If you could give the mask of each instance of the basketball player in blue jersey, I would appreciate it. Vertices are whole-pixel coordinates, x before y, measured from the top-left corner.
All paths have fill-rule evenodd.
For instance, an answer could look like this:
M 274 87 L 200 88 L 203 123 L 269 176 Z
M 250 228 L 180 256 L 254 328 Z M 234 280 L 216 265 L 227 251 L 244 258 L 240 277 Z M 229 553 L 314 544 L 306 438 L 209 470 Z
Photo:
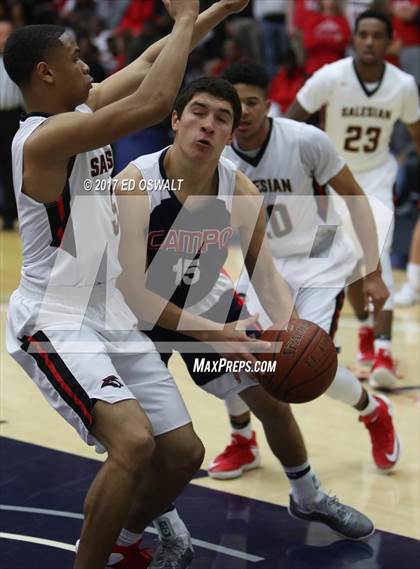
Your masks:
M 201 463 L 203 451 L 179 392 L 149 340 L 135 330 L 136 320 L 114 284 L 120 270 L 117 256 L 119 237 L 118 214 L 112 191 L 111 176 L 113 160 L 109 142 L 162 120 L 171 109 L 173 101 L 182 81 L 190 48 L 206 34 L 210 27 L 246 5 L 246 0 L 220 0 L 197 20 L 198 0 L 163 0 L 175 21 L 172 33 L 125 69 L 97 85 L 92 85 L 88 66 L 79 58 L 79 48 L 71 36 L 58 26 L 27 26 L 14 31 L 6 44 L 4 59 L 6 70 L 22 91 L 27 114 L 12 144 L 13 173 L 24 256 L 20 285 L 10 299 L 7 329 L 7 345 L 9 352 L 32 378 L 50 403 L 79 433 L 88 444 L 101 443 L 108 452 L 108 457 L 89 490 L 85 503 L 85 517 L 74 569 L 102 569 L 106 566 L 124 569 L 140 569 L 149 565 L 150 557 L 131 541 L 130 522 L 134 509 L 136 522 L 143 527 L 160 513 L 189 480 Z M 121 346 L 128 340 L 138 342 L 144 353 L 125 353 Z M 93 353 L 85 352 L 91 342 Z
M 363 212 L 364 195 L 345 163 L 338 155 L 327 135 L 317 128 L 283 118 L 270 119 L 267 115 L 270 106 L 267 97 L 269 77 L 263 66 L 252 62 L 239 62 L 225 71 L 225 76 L 235 87 L 241 99 L 243 114 L 232 144 L 223 153 L 259 187 L 271 216 L 266 230 L 277 268 L 288 283 L 296 298 L 296 307 L 300 316 L 318 324 L 333 337 L 337 328 L 339 312 L 344 300 L 343 288 L 356 263 L 353 244 L 344 238 L 344 233 L 338 231 L 330 248 L 327 239 L 317 245 L 329 253 L 313 255 L 311 251 L 316 238 L 318 227 L 343 224 L 339 218 L 334 219 L 334 210 L 328 213 L 332 221 L 325 220 L 319 212 L 322 201 L 316 199 L 317 191 L 328 183 L 339 195 L 347 197 L 353 223 L 367 258 L 372 257 L 372 269 L 363 282 L 365 303 L 371 300 L 378 311 L 383 306 L 388 294 L 382 278 L 374 223 L 370 211 Z M 371 436 L 373 458 L 377 467 L 384 472 L 392 469 L 398 461 L 400 447 L 398 437 L 393 426 L 391 403 L 382 396 L 372 397 L 347 368 L 339 365 L 336 377 L 326 395 L 354 407 Z M 234 478 L 259 465 L 259 453 L 254 433 L 251 426 L 249 410 L 237 396 L 231 396 L 225 400 L 232 427 L 232 442 L 209 466 L 209 476 L 221 479 Z M 247 302 L 252 311 L 262 311 L 251 287 L 248 292 L 249 280 L 238 283 L 238 291 L 248 293 Z M 331 200 L 329 210 L 335 207 Z
M 326 495 L 308 462 L 304 441 L 289 406 L 273 398 L 259 385 L 242 372 L 239 384 L 230 370 L 221 364 L 215 328 L 233 329 L 232 322 L 245 317 L 243 328 L 250 329 L 256 317 L 250 317 L 223 268 L 234 229 L 238 230 L 247 269 L 252 275 L 257 293 L 272 322 L 281 322 L 290 315 L 293 304 L 288 288 L 277 271 L 265 235 L 265 216 L 261 197 L 252 182 L 221 155 L 240 119 L 242 106 L 235 90 L 228 82 L 218 78 L 201 78 L 185 88 L 176 101 L 172 118 L 175 140 L 172 146 L 159 152 L 136 159 L 118 175 L 118 196 L 122 230 L 120 257 L 123 269 L 120 279 L 120 286 L 128 302 L 139 319 L 148 322 L 147 333 L 155 342 L 166 364 L 175 348 L 180 352 L 194 381 L 204 390 L 222 399 L 237 393 L 263 423 L 270 447 L 289 475 L 292 487 L 289 512 L 298 518 L 323 522 L 346 538 L 363 539 L 374 533 L 373 524 L 364 515 Z M 165 532 L 170 535 L 186 530 L 173 509 L 163 519 Z M 194 315 L 201 320 L 198 328 L 189 327 L 189 320 Z M 149 289 L 161 295 L 162 301 L 158 307 Z M 236 352 L 238 345 L 228 341 L 226 352 Z M 203 360 L 209 364 L 201 367 L 196 363 Z

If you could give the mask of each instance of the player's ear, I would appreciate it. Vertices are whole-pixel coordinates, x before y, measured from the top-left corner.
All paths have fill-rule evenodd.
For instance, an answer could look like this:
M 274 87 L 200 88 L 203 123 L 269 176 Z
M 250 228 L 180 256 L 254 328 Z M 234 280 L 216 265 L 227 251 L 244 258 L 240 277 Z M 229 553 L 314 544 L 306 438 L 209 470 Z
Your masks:
M 270 110 L 271 106 L 271 101 L 267 99 L 265 102 L 266 109 L 266 113 L 268 114 Z
M 171 121 L 171 125 L 174 132 L 177 132 L 179 124 L 179 118 L 178 114 L 176 110 L 175 109 L 172 113 Z
M 54 76 L 52 71 L 49 65 L 44 61 L 39 61 L 41 62 L 38 62 L 35 68 L 35 72 L 37 75 L 41 80 L 42 81 L 50 84 L 54 83 Z

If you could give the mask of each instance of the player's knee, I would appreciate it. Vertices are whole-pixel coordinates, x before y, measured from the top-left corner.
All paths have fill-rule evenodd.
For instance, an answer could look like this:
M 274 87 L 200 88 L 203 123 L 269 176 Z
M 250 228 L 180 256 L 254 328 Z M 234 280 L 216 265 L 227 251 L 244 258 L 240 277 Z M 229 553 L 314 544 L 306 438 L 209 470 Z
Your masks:
M 271 405 L 269 411 L 272 419 L 275 420 L 280 421 L 283 423 L 289 423 L 294 420 L 294 417 L 290 405 L 286 403 L 277 400 L 273 398 L 274 400 Z
M 178 458 L 178 469 L 181 470 L 187 474 L 192 476 L 200 467 L 204 459 L 205 450 L 201 440 L 194 433 L 182 446 L 179 450 L 177 458 Z
M 143 430 L 139 432 L 124 432 L 120 433 L 118 444 L 114 445 L 109 451 L 109 457 L 117 463 L 119 467 L 137 476 L 143 473 L 146 465 L 150 463 L 155 450 L 155 442 L 152 434 L 147 430 Z
M 192 432 L 174 447 L 170 457 L 168 454 L 162 457 L 163 467 L 168 473 L 172 473 L 176 472 L 190 478 L 200 467 L 204 459 L 205 449 L 199 437 L 193 432 Z
M 254 396 L 250 405 L 252 411 L 259 420 L 264 423 L 266 421 L 279 421 L 289 420 L 293 417 L 290 406 L 286 403 L 281 402 L 262 390 L 258 392 L 256 390 L 252 392 Z

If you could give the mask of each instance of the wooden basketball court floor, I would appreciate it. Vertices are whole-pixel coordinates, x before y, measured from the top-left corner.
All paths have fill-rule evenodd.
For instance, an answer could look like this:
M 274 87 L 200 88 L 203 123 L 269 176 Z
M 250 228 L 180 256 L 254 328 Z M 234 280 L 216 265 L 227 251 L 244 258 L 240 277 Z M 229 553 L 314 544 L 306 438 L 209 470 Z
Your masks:
M 400 388 L 390 395 L 394 408 L 395 422 L 403 443 L 401 459 L 395 471 L 386 475 L 377 472 L 372 463 L 368 435 L 352 409 L 323 397 L 309 404 L 293 407 L 305 437 L 311 462 L 322 482 L 324 488 L 371 517 L 379 530 L 366 545 L 340 540 L 329 530 L 294 520 L 287 516 L 284 508 L 288 501 L 288 485 L 279 465 L 268 449 L 261 426 L 254 420 L 263 459 L 262 467 L 234 481 L 213 481 L 201 470 L 178 502 L 178 508 L 185 517 L 196 541 L 196 557 L 191 567 L 199 569 L 245 569 L 249 567 L 303 569 L 343 569 L 349 567 L 365 569 L 414 569 L 420 565 L 420 343 L 419 305 L 410 309 L 396 309 L 394 332 L 394 353 L 399 361 L 399 371 L 403 376 Z M 71 567 L 72 550 L 80 528 L 83 495 L 101 458 L 83 444 L 76 434 L 47 404 L 30 380 L 5 351 L 4 329 L 8 298 L 18 283 L 21 257 L 18 233 L 0 232 L 1 301 L 1 357 L 0 372 L 1 390 L 0 427 L 2 437 L 0 471 L 0 518 L 0 569 L 63 569 Z M 174 357 L 172 371 L 185 398 L 196 428 L 206 447 L 204 466 L 227 444 L 229 429 L 223 404 L 193 385 L 180 359 Z M 357 324 L 346 304 L 341 320 L 337 338 L 342 350 L 340 358 L 347 365 L 353 365 L 356 349 Z M 233 252 L 228 261 L 233 275 L 237 270 L 239 253 Z M 401 282 L 403 273 L 396 273 L 396 282 Z

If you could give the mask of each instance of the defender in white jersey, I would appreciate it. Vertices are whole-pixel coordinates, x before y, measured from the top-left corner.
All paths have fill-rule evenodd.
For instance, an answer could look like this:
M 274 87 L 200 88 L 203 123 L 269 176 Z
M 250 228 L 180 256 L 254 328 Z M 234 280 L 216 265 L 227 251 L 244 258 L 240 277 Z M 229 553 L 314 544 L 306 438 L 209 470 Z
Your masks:
M 108 457 L 90 489 L 85 504 L 85 518 L 74 568 L 79 569 L 102 569 L 106 566 L 129 569 L 149 566 L 151 556 L 138 546 L 142 530 L 150 520 L 163 511 L 200 465 L 203 454 L 202 444 L 192 429 L 190 418 L 178 390 L 149 340 L 136 330 L 137 322 L 114 283 L 120 271 L 117 255 L 119 236 L 118 214 L 112 193 L 112 152 L 107 144 L 122 136 L 162 120 L 169 111 L 182 80 L 192 40 L 196 41 L 231 11 L 226 2 L 221 2 L 203 15 L 193 31 L 198 10 L 198 0 L 164 0 L 175 20 L 173 32 L 125 69 L 98 85 L 92 86 L 89 68 L 79 57 L 79 50 L 74 40 L 59 26 L 26 26 L 14 32 L 6 44 L 4 62 L 9 75 L 20 87 L 28 113 L 13 143 L 14 181 L 24 253 L 21 283 L 11 298 L 8 314 L 7 344 L 9 351 L 35 381 L 47 399 L 88 443 L 99 441 L 108 452 Z M 132 531 L 122 530 L 113 555 L 108 557 L 124 523 Z M 165 76 L 165 89 L 156 90 L 161 76 Z M 134 343 L 131 352 L 126 351 L 127 340 Z
M 373 221 L 364 195 L 326 134 L 314 127 L 282 118 L 272 119 L 267 116 L 270 104 L 266 101 L 269 78 L 265 68 L 253 62 L 238 62 L 227 69 L 223 75 L 235 86 L 241 100 L 243 112 L 241 122 L 231 145 L 225 149 L 224 155 L 252 180 L 264 197 L 268 212 L 267 234 L 277 267 L 287 282 L 293 294 L 299 316 L 315 322 L 334 337 L 344 296 L 343 288 L 357 261 L 353 244 L 343 233 L 343 220 L 334 209 L 334 203 L 325 203 L 325 186 L 328 182 L 339 195 L 352 197 L 347 200 L 353 223 L 360 238 L 366 256 L 373 266 L 377 265 L 378 251 L 375 230 L 365 230 Z M 355 407 L 359 411 L 371 437 L 373 457 L 378 468 L 385 470 L 392 468 L 398 460 L 399 443 L 393 427 L 389 404 L 380 398 L 372 398 L 355 377 L 345 368 L 339 365 L 335 380 L 327 392 L 329 396 Z M 226 401 L 232 427 L 232 442 L 223 453 L 214 459 L 208 469 L 211 477 L 223 479 L 236 477 L 257 464 L 256 457 L 258 452 L 255 436 L 251 429 L 249 409 L 237 397 L 231 396 Z M 368 274 L 364 282 L 365 297 L 371 299 L 379 309 L 388 296 L 379 269 Z M 242 275 L 237 290 L 245 295 L 251 310 L 264 314 L 247 275 Z
M 404 122 L 411 133 L 420 155 L 420 110 L 417 86 L 413 77 L 384 61 L 385 52 L 392 38 L 392 27 L 388 18 L 380 12 L 366 11 L 359 15 L 356 21 L 354 36 L 355 56 L 344 59 L 325 66 L 313 75 L 300 90 L 288 113 L 289 118 L 304 120 L 312 113 L 325 107 L 325 130 L 332 140 L 338 152 L 345 158 L 357 181 L 367 195 L 377 197 L 389 211 L 393 212 L 393 191 L 397 170 L 397 163 L 390 151 L 390 140 L 396 120 Z M 391 335 L 394 285 L 390 257 L 393 230 L 388 231 L 388 224 L 380 210 L 373 209 L 378 233 L 389 232 L 381 257 L 384 281 L 392 293 L 376 320 L 366 310 L 361 294 L 361 283 L 357 281 L 349 287 L 349 296 L 357 316 L 363 325 L 359 332 L 359 361 L 368 364 L 373 363 L 370 381 L 373 387 L 394 388 L 397 383 L 397 377 L 391 353 Z
M 236 393 L 247 403 L 263 424 L 271 450 L 283 466 L 292 487 L 289 510 L 292 515 L 301 519 L 322 521 L 343 536 L 354 539 L 367 538 L 373 531 L 373 525 L 364 515 L 329 498 L 320 487 L 320 483 L 311 469 L 302 436 L 289 406 L 276 400 L 242 372 L 238 384 L 231 369 L 219 365 L 223 360 L 208 345 L 210 335 L 201 329 L 192 329 L 173 315 L 174 306 L 185 307 L 184 316 L 194 311 L 204 322 L 229 329 L 240 313 L 244 329 L 251 330 L 257 316 L 250 318 L 223 269 L 234 227 L 238 231 L 247 269 L 254 276 L 255 287 L 264 308 L 274 322 L 283 322 L 290 314 L 293 304 L 290 292 L 275 267 L 265 235 L 265 213 L 260 195 L 249 179 L 221 154 L 240 118 L 241 104 L 235 89 L 227 82 L 219 78 L 201 78 L 188 85 L 176 101 L 172 121 L 176 134 L 173 146 L 160 152 L 137 159 L 119 174 L 118 201 L 122 222 L 121 258 L 122 266 L 121 287 L 136 314 L 154 325 L 145 329 L 156 344 L 166 364 L 175 349 L 181 354 L 191 377 L 202 389 L 222 399 Z M 158 292 L 168 303 L 157 321 L 149 307 L 148 289 Z M 168 182 L 163 191 L 141 191 L 153 181 L 161 187 L 162 180 Z M 237 352 L 240 346 L 227 342 L 226 351 Z M 169 521 L 176 525 L 179 519 L 173 511 Z M 198 366 L 203 359 L 211 366 L 203 369 Z M 179 180 L 183 180 L 178 190 L 170 190 Z M 133 192 L 123 191 L 130 186 L 130 181 Z

